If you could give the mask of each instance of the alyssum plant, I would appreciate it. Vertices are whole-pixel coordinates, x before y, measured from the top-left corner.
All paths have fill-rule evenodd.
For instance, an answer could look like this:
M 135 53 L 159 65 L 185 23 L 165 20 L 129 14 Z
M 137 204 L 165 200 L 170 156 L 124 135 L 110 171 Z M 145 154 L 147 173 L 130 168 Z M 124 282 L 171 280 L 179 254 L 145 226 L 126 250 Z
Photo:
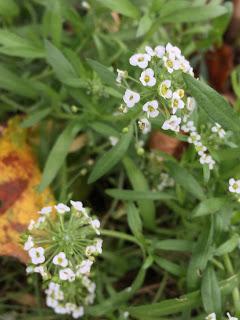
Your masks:
M 233 314 L 240 315 L 239 294 L 239 274 L 234 271 L 238 268 L 236 249 L 239 243 L 238 219 L 239 202 L 232 200 L 228 191 L 239 194 L 238 151 L 239 116 L 230 108 L 225 100 L 207 85 L 195 79 L 190 64 L 177 47 L 167 43 L 167 46 L 146 47 L 144 52 L 132 55 L 129 60 L 134 76 L 127 70 L 118 70 L 116 82 L 123 93 L 122 103 L 118 110 L 111 116 L 111 125 L 100 120 L 93 129 L 110 137 L 111 149 L 98 158 L 87 181 L 93 183 L 114 168 L 117 163 L 122 162 L 129 181 L 134 190 L 124 190 L 122 181 L 113 185 L 119 188 L 107 190 L 108 195 L 123 202 L 127 212 L 129 225 L 134 237 L 121 232 L 109 231 L 104 234 L 139 244 L 144 261 L 136 278 L 131 286 L 93 307 L 87 307 L 90 315 L 99 316 L 124 309 L 124 316 L 139 319 L 154 319 L 183 312 L 186 319 L 190 319 L 193 310 L 203 317 L 209 314 L 208 319 L 214 319 L 229 310 Z M 94 285 L 89 279 L 91 266 L 94 260 L 94 255 L 101 253 L 101 240 L 93 238 L 93 232 L 98 232 L 99 224 L 98 220 L 90 218 L 80 203 L 72 202 L 72 209 L 61 204 L 56 206 L 56 213 L 49 218 L 52 208 L 45 208 L 40 211 L 40 221 L 30 224 L 30 233 L 25 244 L 32 262 L 26 271 L 41 273 L 46 284 L 47 304 L 59 313 L 71 313 L 73 317 L 83 316 L 83 307 L 93 302 Z M 126 306 L 135 293 L 143 285 L 147 270 L 151 267 L 164 272 L 173 279 L 177 292 L 188 292 L 185 296 L 178 299 L 168 299 L 148 305 Z M 191 144 L 182 156 L 180 163 L 173 158 L 162 153 L 149 151 L 145 145 L 152 126 Z M 163 218 L 157 219 L 154 201 L 159 201 L 166 212 L 166 221 L 175 233 L 170 240 L 168 231 L 157 230 Z M 93 66 L 100 77 L 112 77 L 112 73 L 102 65 L 94 62 Z M 70 234 L 76 237 L 71 246 L 67 246 Z M 171 252 L 187 252 L 186 256 L 171 255 Z M 124 122 L 124 126 L 119 131 L 118 119 Z M 142 221 L 146 231 L 143 234 Z M 148 181 L 144 176 L 141 170 L 147 175 Z M 163 280 L 163 290 L 167 285 Z M 148 175 L 154 166 L 155 171 Z M 183 280 L 178 283 L 176 277 Z M 112 120 L 116 118 L 116 126 Z M 72 231 L 66 235 L 66 230 Z M 113 208 L 117 208 L 114 202 Z

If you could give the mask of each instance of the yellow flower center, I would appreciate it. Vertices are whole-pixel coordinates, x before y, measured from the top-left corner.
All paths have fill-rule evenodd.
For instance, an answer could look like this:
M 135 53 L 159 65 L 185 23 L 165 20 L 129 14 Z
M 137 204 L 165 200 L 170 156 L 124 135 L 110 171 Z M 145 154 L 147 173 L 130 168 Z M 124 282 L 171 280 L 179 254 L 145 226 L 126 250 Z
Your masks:
M 169 68 L 172 68 L 173 66 L 173 62 L 171 60 L 167 60 L 167 63 L 166 63 Z
M 174 99 L 173 104 L 174 107 L 177 107 L 178 105 L 178 100 L 176 99 Z
M 185 93 L 183 89 L 179 89 L 178 91 L 177 89 L 177 92 L 181 99 L 182 98 L 183 98 Z
M 144 80 L 145 82 L 149 82 L 150 81 L 150 77 L 147 75 L 145 75 Z
M 140 62 L 144 61 L 144 57 L 139 57 L 138 60 L 138 62 Z
M 149 105 L 148 108 L 149 112 L 153 112 L 155 109 L 153 106 Z
M 133 96 L 132 94 L 129 98 L 129 100 L 133 100 Z
M 165 85 L 167 84 L 163 84 L 161 87 L 161 93 L 164 97 L 167 93 L 168 89 L 169 88 Z

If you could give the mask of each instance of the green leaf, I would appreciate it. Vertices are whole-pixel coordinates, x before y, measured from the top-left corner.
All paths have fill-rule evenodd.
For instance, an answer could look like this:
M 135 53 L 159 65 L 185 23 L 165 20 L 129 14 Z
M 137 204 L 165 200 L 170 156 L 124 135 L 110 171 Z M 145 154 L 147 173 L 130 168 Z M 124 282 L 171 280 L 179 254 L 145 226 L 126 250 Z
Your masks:
M 37 92 L 33 85 L 32 84 L 31 80 L 27 79 L 24 78 L 17 75 L 11 71 L 1 64 L 0 65 L 0 75 L 1 73 L 0 82 L 0 88 L 6 90 L 7 90 L 18 95 L 29 98 L 33 98 L 33 99 L 37 97 Z
M 239 242 L 240 238 L 238 234 L 234 234 L 233 236 L 217 248 L 214 254 L 217 256 L 221 256 L 228 253 L 232 252 L 239 244 Z
M 221 314 L 221 294 L 220 289 L 214 269 L 210 266 L 208 266 L 203 275 L 203 278 L 201 286 L 201 293 L 203 304 L 205 311 L 209 314 L 214 312 L 218 314 Z
M 165 240 L 153 240 L 153 245 L 154 249 L 168 251 L 187 252 L 191 252 L 193 248 L 194 244 L 192 241 L 177 239 L 167 239 Z
M 223 97 L 210 87 L 202 82 L 195 79 L 191 75 L 184 74 L 183 77 L 189 92 L 196 100 L 199 107 L 202 108 L 213 121 L 218 123 L 224 128 L 228 130 L 235 131 L 240 131 L 240 120 L 238 114 L 231 108 L 227 102 Z
M 129 202 L 127 205 L 127 218 L 129 227 L 136 238 L 138 238 L 138 239 L 142 237 L 142 222 L 140 217 L 138 208 L 137 208 L 133 202 Z
M 116 77 L 114 73 L 105 66 L 97 61 L 91 59 L 87 59 L 88 64 L 89 64 L 94 71 L 98 74 L 102 81 L 104 83 L 111 86 L 116 86 Z
M 58 137 L 53 147 L 50 152 L 44 168 L 42 179 L 38 189 L 41 192 L 51 183 L 56 176 L 58 172 L 63 164 L 68 152 L 70 146 L 76 135 L 80 129 L 81 125 L 78 120 L 78 122 L 73 121 L 69 123 L 63 131 Z
M 32 113 L 21 123 L 21 127 L 23 128 L 27 128 L 32 126 L 34 125 L 45 118 L 51 111 L 50 107 L 49 109 L 45 109 Z
M 197 217 L 215 213 L 219 211 L 225 205 L 227 200 L 224 198 L 209 198 L 211 199 L 206 199 L 201 202 L 200 203 L 194 211 L 193 217 Z
M 124 15 L 131 18 L 139 18 L 139 11 L 136 5 L 132 4 L 133 3 L 129 0 L 123 0 L 119 1 L 113 0 L 96 0 L 104 6 L 108 8 L 113 11 L 115 11 Z
M 181 166 L 176 162 L 169 162 L 165 164 L 168 168 L 170 172 L 170 174 L 178 184 L 182 186 L 182 188 L 183 188 L 198 199 L 203 200 L 205 197 L 204 191 L 198 182 L 186 169 Z
M 170 316 L 177 313 L 182 312 L 186 310 L 193 309 L 201 305 L 201 298 L 200 291 L 196 291 L 177 298 L 165 300 L 158 303 L 153 303 L 144 305 L 128 307 L 126 311 L 128 311 L 133 318 L 142 319 L 143 314 L 146 318 L 149 317 L 154 317 L 157 319 L 161 316 L 169 315 Z M 222 295 L 226 295 L 231 294 L 234 287 L 238 285 L 240 278 L 240 274 L 237 274 L 225 280 L 220 282 L 220 288 Z
M 142 191 L 129 190 L 117 189 L 107 189 L 106 192 L 108 195 L 116 199 L 123 200 L 131 201 L 146 200 L 170 200 L 175 198 L 171 195 L 167 193 L 162 192 Z
M 123 133 L 118 143 L 112 148 L 107 152 L 102 155 L 98 160 L 94 166 L 88 180 L 88 183 L 92 183 L 99 179 L 100 178 L 108 172 L 120 161 L 127 151 L 132 139 L 133 133 L 133 127 L 134 126 L 130 125 L 127 133 Z
M 183 6 L 183 8 L 176 10 L 169 14 L 165 16 L 162 16 L 161 19 L 162 23 L 173 23 L 194 22 L 198 22 L 212 19 L 225 14 L 227 13 L 227 9 L 224 7 L 225 6 L 208 4 L 209 5 L 198 6 L 200 7 L 194 7 L 188 6 L 187 8 Z
M 50 32 L 52 40 L 55 45 L 60 45 L 61 41 L 62 31 L 62 15 L 61 4 L 59 0 L 53 0 L 49 2 L 49 7 L 48 9 L 51 15 L 50 20 Z
M 150 17 L 149 14 L 146 14 L 140 19 L 136 35 L 138 37 L 140 37 L 147 33 L 150 29 L 152 25 L 153 21 Z
M 44 56 L 44 51 L 43 49 L 36 46 L 32 43 L 26 39 L 19 36 L 11 32 L 2 29 L 1 31 L 0 29 L 0 53 L 6 54 L 6 55 L 19 57 L 26 58 L 43 58 Z
M 130 157 L 125 157 L 123 160 L 123 164 L 125 168 L 128 178 L 129 179 L 132 186 L 135 191 L 144 191 L 149 192 L 149 187 L 147 179 L 145 177 L 141 171 Z M 153 228 L 155 225 L 155 207 L 153 201 L 142 198 L 138 200 L 138 204 L 140 212 L 141 215 L 143 219 L 144 225 L 147 228 Z
M 109 138 L 111 136 L 115 137 L 119 137 L 119 132 L 117 130 L 105 123 L 103 122 L 98 121 L 91 123 L 90 126 L 92 129 L 101 135 L 105 136 Z
M 155 261 L 159 267 L 160 266 L 163 269 L 172 274 L 179 277 L 183 276 L 184 272 L 184 269 L 177 264 L 174 263 L 166 259 L 159 257 L 155 257 Z
M 19 8 L 15 1 L 13 0 L 0 0 L 0 15 L 6 17 L 13 17 L 18 15 L 19 13 Z
M 46 40 L 45 43 L 46 53 L 46 57 L 47 61 L 52 67 L 58 79 L 65 84 L 69 85 L 70 86 L 77 87 L 82 85 L 81 81 L 82 81 L 78 76 L 77 72 L 76 72 L 71 63 L 67 59 L 61 51 L 50 42 Z
M 206 227 L 200 235 L 198 241 L 195 246 L 193 250 L 193 253 L 188 267 L 187 274 L 187 284 L 189 289 L 193 289 L 196 288 L 198 283 L 200 279 L 200 274 L 205 270 L 208 260 L 212 257 L 213 253 L 212 247 L 213 233 L 213 228 L 212 223 L 208 230 L 206 230 Z

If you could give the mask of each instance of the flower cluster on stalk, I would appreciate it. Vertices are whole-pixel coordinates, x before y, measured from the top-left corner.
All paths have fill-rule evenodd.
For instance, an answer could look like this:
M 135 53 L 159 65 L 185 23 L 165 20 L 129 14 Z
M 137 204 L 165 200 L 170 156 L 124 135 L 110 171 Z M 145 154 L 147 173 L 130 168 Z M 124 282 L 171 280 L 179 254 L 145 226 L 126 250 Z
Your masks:
M 145 52 L 133 54 L 129 60 L 129 64 L 140 69 L 138 79 L 131 78 L 126 71 L 118 70 L 117 81 L 119 85 L 122 84 L 125 88 L 123 99 L 124 104 L 120 106 L 123 113 L 133 108 L 138 108 L 139 111 L 137 120 L 139 128 L 144 135 L 151 131 L 151 119 L 159 117 L 164 119 L 162 126 L 162 130 L 169 130 L 177 133 L 182 132 L 189 135 L 188 142 L 194 144 L 199 157 L 200 163 L 208 166 L 210 170 L 214 168 L 215 162 L 209 152 L 207 147 L 203 145 L 201 137 L 193 121 L 192 114 L 196 107 L 196 102 L 194 98 L 186 94 L 186 87 L 183 78 L 183 72 L 194 77 L 193 69 L 188 61 L 184 56 L 179 48 L 169 43 L 166 46 L 158 45 L 154 49 L 148 46 L 145 47 Z M 225 131 L 217 122 L 211 129 L 212 133 L 222 139 L 225 135 Z M 128 79 L 133 80 L 137 87 L 133 87 L 128 84 Z
M 210 314 L 204 319 L 209 320 L 217 320 L 217 318 L 216 313 L 212 313 Z M 231 316 L 231 315 L 228 311 L 227 314 L 227 319 L 230 320 L 238 320 L 238 318 L 236 317 Z
M 31 220 L 24 238 L 25 238 L 24 248 L 28 253 L 30 261 L 26 269 L 26 273 L 39 273 L 42 277 L 46 295 L 46 304 L 59 314 L 71 314 L 73 318 L 77 319 L 84 315 L 84 306 L 94 303 L 96 284 L 91 280 L 92 274 L 91 269 L 96 259 L 96 256 L 102 253 L 102 239 L 99 238 L 100 232 L 100 221 L 96 218 L 91 217 L 87 208 L 84 208 L 82 202 L 78 201 L 71 201 L 71 207 L 62 203 L 52 206 L 42 208 L 39 212 L 39 217 L 37 221 Z

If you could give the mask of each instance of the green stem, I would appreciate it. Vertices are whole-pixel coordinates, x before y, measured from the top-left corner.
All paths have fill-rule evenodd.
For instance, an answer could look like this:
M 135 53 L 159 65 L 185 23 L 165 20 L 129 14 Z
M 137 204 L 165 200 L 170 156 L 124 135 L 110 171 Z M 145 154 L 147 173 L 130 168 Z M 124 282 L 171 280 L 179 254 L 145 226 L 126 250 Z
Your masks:
M 238 287 L 235 287 L 232 292 L 232 296 L 235 309 L 236 316 L 240 316 L 240 295 Z M 235 274 L 232 263 L 231 262 L 230 258 L 228 254 L 225 254 L 223 257 L 224 263 L 229 276 L 233 276 Z

